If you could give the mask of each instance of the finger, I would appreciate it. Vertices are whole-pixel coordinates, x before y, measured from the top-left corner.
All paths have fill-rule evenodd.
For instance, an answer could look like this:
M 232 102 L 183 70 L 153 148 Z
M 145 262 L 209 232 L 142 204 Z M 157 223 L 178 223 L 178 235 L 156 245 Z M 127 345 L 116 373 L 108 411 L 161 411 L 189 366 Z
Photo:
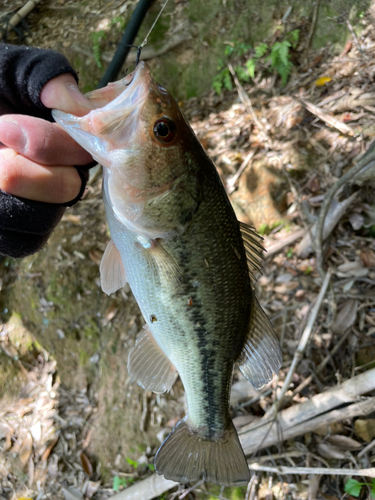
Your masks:
M 63 130 L 56 124 L 38 118 L 21 115 L 5 115 L 0 118 L 0 142 L 31 160 L 44 165 L 85 165 L 92 162 L 92 157 L 80 146 Z
M 78 116 L 83 116 L 96 107 L 79 91 L 79 89 L 75 80 L 71 74 L 63 74 L 49 81 L 43 88 L 40 95 L 40 100 L 47 108 L 56 109 Z
M 76 169 L 70 166 L 54 166 L 52 167 L 40 165 L 20 155 L 12 149 L 0 149 L 0 189 L 16 196 L 32 200 L 50 203 L 65 203 L 70 201 L 77 197 L 81 188 L 82 182 Z

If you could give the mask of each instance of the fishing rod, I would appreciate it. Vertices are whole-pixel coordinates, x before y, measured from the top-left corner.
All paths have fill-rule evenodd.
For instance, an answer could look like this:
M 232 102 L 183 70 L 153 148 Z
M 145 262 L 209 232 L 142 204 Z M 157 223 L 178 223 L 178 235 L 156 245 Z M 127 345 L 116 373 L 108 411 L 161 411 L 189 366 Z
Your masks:
M 99 82 L 97 88 L 105 87 L 110 81 L 116 81 L 119 73 L 126 59 L 135 39 L 148 10 L 151 6 L 154 0 L 140 0 L 137 5 L 128 24 L 127 25 L 123 36 L 120 42 L 112 60 L 106 70 L 103 76 Z

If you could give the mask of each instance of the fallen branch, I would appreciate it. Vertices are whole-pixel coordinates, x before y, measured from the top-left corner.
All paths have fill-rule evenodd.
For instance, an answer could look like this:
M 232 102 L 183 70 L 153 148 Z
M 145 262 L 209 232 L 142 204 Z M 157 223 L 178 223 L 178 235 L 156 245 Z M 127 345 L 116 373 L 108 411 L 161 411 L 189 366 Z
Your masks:
M 373 142 L 369 149 L 359 161 L 335 183 L 325 195 L 324 201 L 322 205 L 316 227 L 315 242 L 315 248 L 317 267 L 319 274 L 323 277 L 325 273 L 323 266 L 323 245 L 325 220 L 329 209 L 336 193 L 341 186 L 357 177 L 361 178 L 361 170 L 367 170 L 370 163 L 371 165 L 375 160 L 375 142 Z
M 17 13 L 13 15 L 8 24 L 8 30 L 13 28 L 32 11 L 35 7 L 40 1 L 41 0 L 29 0 Z M 4 33 L 0 32 L 0 40 L 4 37 Z
M 375 468 L 359 469 L 358 470 L 352 469 L 344 469 L 316 467 L 290 467 L 284 466 L 274 467 L 264 466 L 258 463 L 249 464 L 249 469 L 255 471 L 261 471 L 278 474 L 313 474 L 336 475 L 359 476 L 370 477 L 375 478 Z
M 354 402 L 362 395 L 375 390 L 375 369 L 372 369 L 337 386 L 325 392 L 315 396 L 305 403 L 293 406 L 279 413 L 276 420 L 263 419 L 242 428 L 239 432 L 240 441 L 246 455 L 249 455 L 264 448 L 312 431 L 324 424 L 327 425 L 359 415 L 366 416 L 373 412 L 375 405 L 375 396 L 358 402 Z M 149 500 L 178 485 L 178 483 L 169 480 L 155 474 L 137 483 L 112 497 L 115 500 Z M 357 471 L 353 470 L 351 475 L 365 475 L 373 477 L 368 471 L 375 469 L 365 469 L 366 475 L 363 470 Z M 328 474 L 337 474 L 336 469 L 324 470 Z M 301 474 L 309 469 L 301 468 Z M 349 405 L 342 408 L 343 404 Z
M 358 193 L 353 193 L 351 196 L 341 202 L 334 200 L 332 200 L 325 218 L 324 217 L 323 241 L 328 238 L 342 217 L 356 197 Z M 313 238 L 317 239 L 317 229 L 319 222 L 318 220 L 311 228 L 311 229 L 297 245 L 295 251 L 298 257 L 305 258 L 314 251 Z M 319 270 L 320 275 L 324 278 L 324 273 L 322 274 Z M 324 200 L 325 201 L 327 194 Z
M 303 105 L 308 111 L 316 116 L 323 121 L 328 125 L 339 130 L 343 134 L 354 135 L 353 130 L 347 125 L 338 120 L 327 113 L 322 109 L 306 100 L 302 99 L 297 99 L 297 101 Z
M 355 402 L 359 396 L 375 390 L 375 368 L 346 381 L 341 385 L 315 396 L 305 403 L 293 406 L 280 412 L 275 420 L 266 417 L 244 427 L 239 432 L 240 440 L 246 454 L 249 455 L 261 449 L 312 431 L 321 425 L 331 423 L 362 414 L 367 416 L 374 408 L 375 398 L 370 398 L 359 403 Z M 349 406 L 334 410 L 346 403 Z

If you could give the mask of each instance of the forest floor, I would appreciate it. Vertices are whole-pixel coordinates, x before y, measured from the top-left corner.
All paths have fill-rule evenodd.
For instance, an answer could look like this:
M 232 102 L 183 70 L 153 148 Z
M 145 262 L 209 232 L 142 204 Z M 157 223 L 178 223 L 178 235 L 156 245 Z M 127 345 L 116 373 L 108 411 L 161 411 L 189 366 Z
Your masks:
M 298 41 L 288 54 L 291 70 L 286 86 L 265 58 L 258 58 L 255 77 L 246 83 L 237 69 L 256 56 L 254 49 L 233 42 L 217 80 L 222 95 L 212 91 L 180 103 L 209 156 L 215 161 L 239 220 L 252 224 L 264 236 L 265 264 L 256 285 L 258 297 L 274 326 L 282 346 L 283 364 L 278 378 L 258 392 L 235 370 L 230 409 L 253 473 L 249 488 L 221 488 L 210 485 L 173 485 L 158 477 L 150 487 L 153 459 L 159 444 L 184 413 L 184 391 L 179 379 L 168 394 L 156 395 L 130 383 L 126 367 L 127 354 L 144 322 L 130 290 L 126 287 L 107 298 L 100 289 L 98 266 L 109 238 L 102 201 L 100 172 L 90 180 L 88 192 L 78 205 L 69 209 L 44 250 L 23 261 L 6 260 L 1 264 L 0 389 L 0 499 L 128 499 L 132 498 L 209 499 L 247 500 L 281 498 L 338 500 L 344 497 L 375 497 L 375 155 L 371 150 L 375 132 L 375 5 L 359 11 L 360 22 L 354 23 L 350 9 L 337 18 L 338 29 L 345 25 L 348 35 L 340 50 L 328 43 L 320 49 L 313 48 L 311 37 L 318 19 L 319 1 L 309 18 L 295 16 L 286 10 L 274 22 L 274 27 L 262 42 L 269 48 L 286 40 L 287 34 L 299 29 Z M 30 15 L 28 43 L 76 54 L 84 90 L 90 90 L 103 71 L 95 62 L 87 26 L 121 15 L 133 9 L 133 2 L 79 3 L 59 0 Z M 321 215 L 333 186 L 361 162 L 366 166 L 338 189 L 325 218 Z M 175 36 L 185 30 L 183 2 L 175 1 L 173 11 Z M 191 48 L 186 40 L 176 48 L 170 48 L 182 61 L 191 58 Z M 316 235 L 316 225 L 324 223 L 324 245 Z M 149 60 L 156 72 L 161 63 L 158 58 Z M 12 1 L 11 11 L 24 3 Z M 112 49 L 108 33 L 106 48 Z

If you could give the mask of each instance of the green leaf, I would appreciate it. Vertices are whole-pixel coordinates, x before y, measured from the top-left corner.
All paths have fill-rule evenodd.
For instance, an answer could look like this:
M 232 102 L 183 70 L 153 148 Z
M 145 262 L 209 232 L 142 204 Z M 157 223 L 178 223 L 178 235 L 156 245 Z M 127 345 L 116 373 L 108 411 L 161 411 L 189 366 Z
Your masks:
M 356 480 L 352 478 L 346 482 L 345 487 L 345 492 L 355 497 L 359 497 L 361 489 L 364 483 L 361 483 Z
M 129 458 L 126 458 L 127 463 L 133 467 L 136 468 L 138 467 L 138 462 L 133 460 Z
M 223 83 L 225 88 L 230 91 L 233 89 L 232 79 L 229 70 L 228 70 L 224 72 L 223 77 Z
M 255 73 L 255 60 L 252 58 L 246 62 L 246 66 L 250 77 L 254 79 Z
M 301 30 L 298 29 L 294 30 L 290 33 L 289 38 L 292 44 L 293 49 L 294 48 L 297 46 L 299 39 L 299 35 L 300 31 Z
M 371 482 L 371 486 L 370 493 L 372 498 L 375 499 L 375 478 L 373 478 Z
M 262 43 L 255 47 L 255 57 L 259 58 L 263 57 L 267 52 L 268 50 L 268 45 L 264 43 Z
M 280 47 L 278 51 L 280 59 L 286 67 L 289 63 L 289 48 L 291 45 L 291 43 L 289 41 L 285 40 L 284 41 L 280 43 Z
M 241 66 L 237 66 L 235 69 L 235 73 L 237 74 L 239 80 L 242 81 L 246 82 L 249 81 L 249 74 L 246 68 Z

